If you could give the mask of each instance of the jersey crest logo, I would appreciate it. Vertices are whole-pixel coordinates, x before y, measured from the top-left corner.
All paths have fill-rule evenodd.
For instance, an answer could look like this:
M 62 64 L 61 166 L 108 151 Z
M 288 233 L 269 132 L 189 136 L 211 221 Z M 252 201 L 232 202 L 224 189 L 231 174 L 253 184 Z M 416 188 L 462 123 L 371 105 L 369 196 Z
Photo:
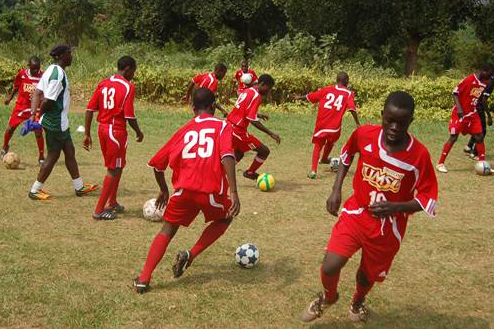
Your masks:
M 390 191 L 394 193 L 398 193 L 400 189 L 401 184 L 404 174 L 397 172 L 386 167 L 382 168 L 377 168 L 363 162 L 362 172 L 363 180 L 369 182 L 370 185 L 383 192 Z
M 481 95 L 484 89 L 483 87 L 480 87 L 476 88 L 472 88 L 472 91 L 471 89 L 470 95 L 476 98 L 479 98 Z
M 23 91 L 29 93 L 34 93 L 35 89 L 35 85 L 33 84 L 28 84 L 26 82 L 23 86 Z

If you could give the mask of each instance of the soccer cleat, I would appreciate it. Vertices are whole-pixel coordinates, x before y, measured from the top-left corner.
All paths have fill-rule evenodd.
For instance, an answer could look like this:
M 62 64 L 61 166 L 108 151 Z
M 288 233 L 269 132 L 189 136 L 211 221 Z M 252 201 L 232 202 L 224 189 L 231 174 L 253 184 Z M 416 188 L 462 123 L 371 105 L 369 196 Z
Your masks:
M 139 282 L 139 277 L 138 277 L 133 280 L 133 286 L 136 292 L 140 294 L 142 294 L 148 292 L 149 288 L 149 283 Z
M 369 311 L 365 306 L 363 303 L 356 305 L 352 304 L 350 308 L 349 315 L 349 319 L 353 322 L 363 322 L 367 321 L 368 317 L 370 316 L 370 312 Z
M 52 199 L 52 198 L 49 194 L 44 191 L 41 190 L 35 193 L 29 192 L 28 195 L 30 199 L 35 200 L 39 200 L 43 201 Z
M 83 196 L 92 192 L 100 188 L 98 187 L 100 186 L 91 184 L 84 183 L 82 188 L 78 190 L 75 191 L 76 196 L 82 197 Z
M 190 256 L 191 256 L 189 251 L 181 251 L 177 254 L 175 263 L 172 267 L 173 274 L 174 278 L 178 278 L 183 275 L 184 271 L 190 266 Z
M 259 174 L 255 172 L 252 172 L 244 171 L 243 174 L 244 177 L 248 179 L 255 180 L 259 177 Z
M 317 298 L 311 302 L 307 308 L 303 312 L 301 316 L 301 320 L 306 323 L 311 322 L 318 318 L 322 316 L 325 309 L 326 309 L 333 304 L 339 299 L 339 295 L 337 293 L 335 301 L 332 303 L 325 303 L 324 300 L 324 295 L 323 293 L 319 293 L 318 298 Z
M 472 147 L 471 149 L 468 145 L 464 147 L 463 151 L 468 155 L 472 152 Z
M 439 172 L 443 173 L 447 173 L 448 171 L 445 165 L 443 164 L 437 164 L 436 168 Z
M 116 219 L 116 214 L 109 210 L 104 210 L 103 212 L 98 214 L 96 213 L 95 213 L 91 216 L 96 220 L 112 220 Z
M 310 171 L 307 175 L 308 178 L 311 179 L 316 179 L 317 177 L 317 173 L 313 171 Z
M 117 203 L 117 204 L 113 206 L 109 206 L 109 207 L 104 210 L 106 210 L 119 214 L 123 213 L 125 212 L 125 208 L 124 206 Z
M 8 152 L 8 148 L 6 149 L 1 149 L 0 152 L 0 160 L 3 160 L 3 158 Z

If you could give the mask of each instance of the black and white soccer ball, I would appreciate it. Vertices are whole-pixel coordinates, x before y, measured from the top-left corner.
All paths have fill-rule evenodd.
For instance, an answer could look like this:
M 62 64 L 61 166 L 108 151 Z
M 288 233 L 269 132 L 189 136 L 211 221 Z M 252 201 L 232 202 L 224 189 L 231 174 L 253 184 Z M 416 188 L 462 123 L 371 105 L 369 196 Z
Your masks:
M 241 267 L 246 268 L 251 268 L 256 265 L 259 261 L 259 252 L 258 248 L 254 245 L 249 243 L 247 243 L 240 246 L 236 249 L 235 256 L 235 260 Z
M 331 171 L 334 172 L 338 172 L 340 162 L 340 158 L 331 158 L 330 160 L 330 164 L 329 166 Z

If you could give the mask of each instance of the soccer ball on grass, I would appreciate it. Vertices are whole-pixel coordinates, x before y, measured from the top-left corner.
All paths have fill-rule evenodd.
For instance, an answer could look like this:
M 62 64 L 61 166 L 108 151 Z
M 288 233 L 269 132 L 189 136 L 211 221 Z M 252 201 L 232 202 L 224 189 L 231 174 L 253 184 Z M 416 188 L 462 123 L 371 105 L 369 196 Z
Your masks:
M 162 210 L 157 210 L 155 204 L 156 200 L 157 199 L 153 198 L 145 202 L 143 206 L 143 215 L 145 219 L 154 222 L 159 222 L 163 220 L 164 207 Z
M 274 188 L 275 184 L 275 181 L 274 176 L 268 173 L 262 173 L 264 174 L 260 174 L 257 180 L 257 184 L 256 185 L 261 191 L 266 192 L 270 191 Z
M 334 172 L 338 172 L 340 162 L 340 158 L 332 158 L 331 157 L 329 166 L 331 171 Z
M 259 261 L 259 251 L 255 245 L 247 243 L 240 246 L 236 249 L 235 256 L 235 262 L 243 268 L 251 268 L 256 265 Z
M 490 164 L 486 161 L 478 161 L 475 165 L 475 172 L 479 175 L 486 176 L 491 174 L 491 168 Z
M 18 155 L 12 152 L 9 152 L 5 154 L 2 160 L 3 165 L 8 169 L 16 169 L 18 168 L 20 163 L 20 159 Z

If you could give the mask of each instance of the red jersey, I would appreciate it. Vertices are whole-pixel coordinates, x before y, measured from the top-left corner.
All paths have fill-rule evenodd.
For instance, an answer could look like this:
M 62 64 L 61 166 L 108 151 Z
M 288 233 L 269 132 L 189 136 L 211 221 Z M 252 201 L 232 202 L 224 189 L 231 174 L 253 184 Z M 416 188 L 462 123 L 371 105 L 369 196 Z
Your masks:
M 126 130 L 126 119 L 131 119 L 135 118 L 134 106 L 135 90 L 134 86 L 121 75 L 115 75 L 100 82 L 87 106 L 87 110 L 91 111 L 98 112 L 98 117 L 97 119 L 100 124 L 111 125 L 115 129 L 121 129 Z
M 262 97 L 259 92 L 257 86 L 245 89 L 239 96 L 236 102 L 235 106 L 229 115 L 228 114 L 227 120 L 235 126 L 243 129 L 247 130 L 248 127 L 251 121 L 257 121 L 259 120 L 257 116 L 259 106 L 262 102 Z
M 242 83 L 241 78 L 244 73 L 242 69 L 239 69 L 235 74 L 234 78 L 238 83 L 238 91 L 240 92 L 242 91 L 247 87 Z M 254 70 L 250 69 L 249 68 L 247 73 L 252 75 L 252 83 L 256 82 L 258 79 L 258 78 Z
M 459 100 L 464 112 L 463 115 L 465 117 L 472 115 L 476 112 L 476 108 L 478 100 L 482 94 L 487 84 L 487 80 L 479 80 L 476 74 L 472 74 L 463 79 L 463 81 L 458 85 L 457 85 L 453 91 L 453 94 L 458 94 Z M 457 109 L 456 104 L 453 111 L 457 115 Z
M 161 150 L 147 164 L 159 171 L 163 171 L 169 166 L 173 169 L 172 183 L 175 190 L 182 189 L 206 193 L 213 193 L 224 194 L 228 188 L 224 169 L 221 162 L 222 158 L 226 156 L 234 156 L 232 144 L 232 126 L 225 121 L 206 114 L 201 114 L 187 123 L 184 127 L 177 131 Z
M 321 134 L 338 132 L 341 128 L 341 124 L 343 116 L 347 109 L 355 112 L 354 93 L 343 86 L 339 85 L 335 85 L 333 86 L 328 86 L 317 91 L 309 94 L 306 96 L 308 101 L 312 103 L 319 103 L 318 113 L 313 137 L 317 137 Z
M 204 87 L 209 89 L 214 94 L 216 93 L 218 84 L 218 80 L 215 75 L 214 72 L 207 72 L 209 73 L 199 74 L 193 78 L 193 81 L 199 88 Z
M 351 159 L 356 153 L 360 154 L 356 171 L 353 182 L 354 193 L 352 197 L 358 209 L 346 209 L 346 211 L 362 212 L 367 210 L 368 206 L 376 202 L 388 201 L 397 202 L 406 202 L 414 199 L 418 201 L 425 212 L 434 217 L 438 191 L 438 187 L 435 173 L 428 150 L 410 134 L 410 143 L 404 151 L 388 154 L 383 145 L 383 131 L 381 125 L 366 125 L 355 130 L 341 152 L 341 160 L 344 165 L 350 165 Z M 407 219 L 407 214 L 398 214 L 403 218 Z
M 31 102 L 32 96 L 41 77 L 43 72 L 39 70 L 38 74 L 31 74 L 30 69 L 21 69 L 18 73 L 14 81 L 14 89 L 18 89 L 18 95 L 15 108 L 15 111 L 20 112 L 31 108 Z

